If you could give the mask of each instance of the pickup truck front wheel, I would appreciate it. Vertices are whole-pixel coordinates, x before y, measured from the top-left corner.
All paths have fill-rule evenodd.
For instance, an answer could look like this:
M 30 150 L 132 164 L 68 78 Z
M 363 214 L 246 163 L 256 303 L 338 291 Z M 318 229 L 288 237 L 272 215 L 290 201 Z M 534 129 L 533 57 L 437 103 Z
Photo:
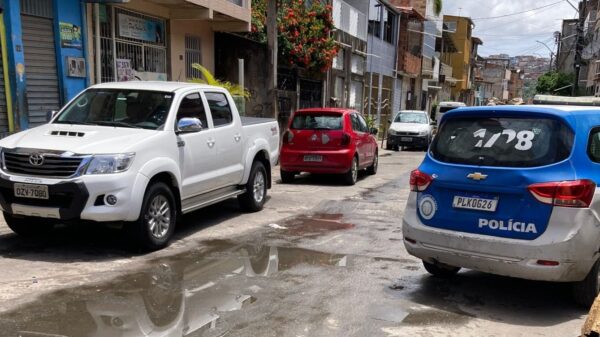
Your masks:
M 52 231 L 55 223 L 50 220 L 41 218 L 33 217 L 15 217 L 15 216 L 4 211 L 3 215 L 8 227 L 14 232 L 19 235 L 25 237 L 30 237 L 41 236 L 47 234 Z
M 130 224 L 130 229 L 134 239 L 142 249 L 151 251 L 161 249 L 167 246 L 174 232 L 177 214 L 175 199 L 171 189 L 164 183 L 158 182 L 149 186 L 145 194 L 140 215 L 137 221 Z
M 251 212 L 256 212 L 262 210 L 266 201 L 267 195 L 267 174 L 264 166 L 260 161 L 255 161 L 252 165 L 248 181 L 245 186 L 246 192 L 238 196 L 238 200 L 241 207 L 243 210 Z

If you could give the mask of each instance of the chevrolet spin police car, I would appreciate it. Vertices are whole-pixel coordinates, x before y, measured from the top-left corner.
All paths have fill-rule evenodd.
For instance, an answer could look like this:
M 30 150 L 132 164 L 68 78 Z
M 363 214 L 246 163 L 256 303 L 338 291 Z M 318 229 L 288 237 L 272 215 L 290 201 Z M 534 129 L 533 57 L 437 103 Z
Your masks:
M 411 173 L 410 182 L 411 191 L 404 215 L 403 230 L 405 246 L 409 253 L 423 260 L 424 266 L 430 274 L 447 277 L 455 274 L 462 267 L 495 274 L 526 279 L 561 282 L 572 282 L 575 300 L 582 305 L 591 305 L 599 290 L 600 212 L 600 190 L 596 187 L 600 179 L 600 108 L 571 106 L 508 106 L 494 107 L 462 108 L 448 112 L 443 117 L 440 129 L 420 167 Z

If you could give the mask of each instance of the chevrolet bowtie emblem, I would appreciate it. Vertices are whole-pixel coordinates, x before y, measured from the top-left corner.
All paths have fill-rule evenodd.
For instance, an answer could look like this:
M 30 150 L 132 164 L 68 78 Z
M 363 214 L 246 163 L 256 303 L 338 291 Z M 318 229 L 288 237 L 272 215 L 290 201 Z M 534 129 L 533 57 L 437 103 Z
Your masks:
M 483 174 L 479 172 L 475 172 L 467 175 L 467 178 L 472 179 L 477 181 L 484 180 L 489 176 L 484 174 Z

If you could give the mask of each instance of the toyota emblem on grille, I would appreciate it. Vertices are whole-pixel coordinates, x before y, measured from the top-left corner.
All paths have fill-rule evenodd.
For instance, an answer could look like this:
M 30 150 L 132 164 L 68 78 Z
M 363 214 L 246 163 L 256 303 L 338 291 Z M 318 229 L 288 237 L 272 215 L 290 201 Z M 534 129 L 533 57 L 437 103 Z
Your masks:
M 29 156 L 29 161 L 31 165 L 35 166 L 39 166 L 43 165 L 44 161 L 44 157 L 43 155 L 38 153 L 34 153 Z

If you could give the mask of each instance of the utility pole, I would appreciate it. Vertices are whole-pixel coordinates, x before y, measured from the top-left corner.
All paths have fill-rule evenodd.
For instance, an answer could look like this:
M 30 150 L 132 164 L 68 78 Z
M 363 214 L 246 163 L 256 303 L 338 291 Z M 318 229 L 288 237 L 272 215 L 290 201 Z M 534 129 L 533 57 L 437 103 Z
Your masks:
M 579 19 L 577 25 L 576 34 L 575 50 L 574 75 L 574 83 L 572 89 L 572 96 L 576 96 L 579 90 L 580 67 L 582 59 L 581 56 L 584 40 L 583 31 L 583 27 L 587 10 L 587 0 L 582 0 L 580 4 L 579 15 Z
M 267 91 L 268 103 L 270 103 L 272 107 L 272 117 L 278 119 L 277 88 L 277 66 L 278 62 L 277 25 L 277 0 L 268 0 L 267 17 L 267 41 L 268 59 L 269 61 L 267 69 Z

